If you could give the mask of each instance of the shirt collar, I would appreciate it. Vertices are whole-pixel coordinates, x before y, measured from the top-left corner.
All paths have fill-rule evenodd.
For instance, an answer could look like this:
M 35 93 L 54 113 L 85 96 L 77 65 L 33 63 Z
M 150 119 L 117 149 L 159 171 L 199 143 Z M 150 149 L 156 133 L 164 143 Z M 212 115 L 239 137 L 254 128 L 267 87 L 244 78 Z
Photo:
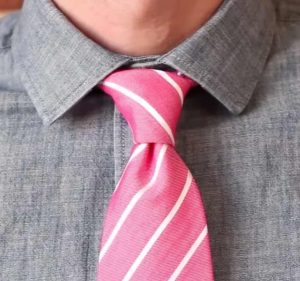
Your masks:
M 163 62 L 175 68 L 178 68 L 184 74 L 191 77 L 232 112 L 238 115 L 245 108 L 250 98 L 253 93 L 264 68 L 271 47 L 275 25 L 275 11 L 271 1 L 267 0 L 262 1 L 260 0 L 242 1 L 238 0 L 225 0 L 218 11 L 210 21 L 196 32 L 193 36 L 164 57 Z
M 107 75 L 121 66 L 152 61 L 153 66 L 163 64 L 173 68 L 192 78 L 234 113 L 240 113 L 246 106 L 255 88 L 263 69 L 270 49 L 274 27 L 274 9 L 270 0 L 263 1 L 259 0 L 244 1 L 236 0 L 225 0 L 215 15 L 201 28 L 188 39 L 166 54 L 161 56 L 133 58 L 108 51 L 88 38 L 72 25 L 50 0 L 26 0 L 19 21 L 15 29 L 13 37 L 13 51 L 23 83 L 45 125 L 54 121 L 82 98 Z

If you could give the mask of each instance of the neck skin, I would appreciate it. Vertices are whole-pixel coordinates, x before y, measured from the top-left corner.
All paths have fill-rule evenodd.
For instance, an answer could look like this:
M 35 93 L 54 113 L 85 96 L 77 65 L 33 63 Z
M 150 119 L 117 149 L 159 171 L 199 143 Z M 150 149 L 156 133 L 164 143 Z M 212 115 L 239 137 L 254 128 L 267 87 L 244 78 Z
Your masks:
M 59 9 L 84 33 L 89 37 L 109 50 L 119 53 L 132 56 L 153 55 L 157 55 L 162 54 L 170 50 L 190 36 L 205 23 L 214 13 L 224 0 L 84 0 L 53 0 Z

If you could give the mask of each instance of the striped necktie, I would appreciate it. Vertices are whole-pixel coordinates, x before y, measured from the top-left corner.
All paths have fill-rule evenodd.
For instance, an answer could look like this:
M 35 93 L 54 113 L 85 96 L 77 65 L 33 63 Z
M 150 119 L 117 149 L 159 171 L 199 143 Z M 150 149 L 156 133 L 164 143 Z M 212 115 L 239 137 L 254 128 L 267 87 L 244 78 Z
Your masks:
M 151 69 L 131 69 L 114 72 L 98 86 L 106 93 L 112 97 L 118 109 L 122 114 L 131 128 L 133 139 L 133 145 L 131 155 L 118 184 L 111 198 L 104 222 L 97 276 L 97 281 L 127 281 L 132 280 L 141 281 L 145 280 L 164 281 L 180 280 L 185 281 L 213 281 L 213 275 L 212 264 L 205 213 L 199 190 L 189 170 L 174 148 L 175 144 L 175 132 L 185 96 L 195 84 L 192 80 L 178 75 L 174 72 L 168 72 Z

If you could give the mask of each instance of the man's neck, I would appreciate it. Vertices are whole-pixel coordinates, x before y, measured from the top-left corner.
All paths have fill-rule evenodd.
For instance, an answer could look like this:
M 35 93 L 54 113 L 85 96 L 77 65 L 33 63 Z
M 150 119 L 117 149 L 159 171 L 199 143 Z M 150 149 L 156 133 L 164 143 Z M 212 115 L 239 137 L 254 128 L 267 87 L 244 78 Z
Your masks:
M 88 0 L 84 1 L 76 0 L 53 0 L 55 3 L 76 26 L 89 37 L 106 48 L 112 51 L 123 54 L 135 56 L 163 54 L 173 48 L 188 37 L 204 24 L 213 14 L 224 0 L 120 0 Z

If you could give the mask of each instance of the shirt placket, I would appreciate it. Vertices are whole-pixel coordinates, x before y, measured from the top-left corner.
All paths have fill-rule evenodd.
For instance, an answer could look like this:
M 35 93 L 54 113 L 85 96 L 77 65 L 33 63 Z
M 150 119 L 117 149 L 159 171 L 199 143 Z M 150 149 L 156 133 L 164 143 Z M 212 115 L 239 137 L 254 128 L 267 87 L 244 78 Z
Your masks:
M 118 182 L 126 165 L 128 159 L 130 155 L 130 149 L 132 145 L 131 137 L 131 133 L 128 125 L 124 118 L 123 118 L 121 114 L 115 106 L 114 111 L 114 165 L 115 171 L 114 176 L 115 184 L 116 186 Z

